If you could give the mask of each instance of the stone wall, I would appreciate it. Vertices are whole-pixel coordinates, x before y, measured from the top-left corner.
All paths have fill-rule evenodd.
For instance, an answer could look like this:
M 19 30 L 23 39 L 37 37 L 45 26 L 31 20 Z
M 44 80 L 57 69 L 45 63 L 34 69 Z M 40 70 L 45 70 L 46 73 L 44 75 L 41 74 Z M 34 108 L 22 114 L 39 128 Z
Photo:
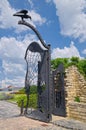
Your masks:
M 65 97 L 66 107 L 66 111 L 67 117 L 69 117 L 81 120 L 83 121 L 84 119 L 86 122 L 86 118 L 83 117 L 86 117 L 86 110 L 85 112 L 86 106 L 86 80 L 84 78 L 79 72 L 77 68 L 78 67 L 72 66 L 70 67 L 67 69 L 66 69 L 65 73 L 66 71 L 65 80 Z M 76 102 L 74 102 L 77 97 L 78 97 L 78 98 L 80 101 L 80 103 Z M 84 108 L 83 107 L 84 104 Z M 82 107 L 83 109 L 81 109 Z M 80 118 L 79 116 L 80 114 Z M 82 116 L 82 120 L 81 118 Z
M 86 103 L 81 103 L 73 102 L 69 102 L 68 104 L 69 112 L 69 117 L 71 118 L 75 118 L 73 119 L 79 120 L 85 122 L 86 122 Z

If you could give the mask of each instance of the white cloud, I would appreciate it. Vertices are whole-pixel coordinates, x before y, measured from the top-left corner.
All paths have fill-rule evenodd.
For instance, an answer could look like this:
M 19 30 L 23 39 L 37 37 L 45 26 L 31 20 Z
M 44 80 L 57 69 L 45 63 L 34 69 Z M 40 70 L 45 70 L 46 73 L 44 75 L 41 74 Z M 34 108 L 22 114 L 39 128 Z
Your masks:
M 25 53 L 27 47 L 32 41 L 36 40 L 36 37 L 33 35 L 28 35 L 30 36 L 25 36 L 25 39 L 21 41 L 22 40 L 18 40 L 13 37 L 8 38 L 6 37 L 2 37 L 0 40 L 0 73 L 1 71 L 0 80 L 2 80 L 4 80 L 2 81 L 8 85 L 13 84 L 15 85 L 13 86 L 17 85 L 15 86 L 21 86 L 21 83 L 23 87 L 24 85 L 25 76 L 26 70 L 26 63 L 24 59 Z M 0 81 L 1 85 L 3 83 Z
M 0 28 L 9 28 L 13 26 L 14 22 L 16 22 L 13 17 L 13 13 L 15 12 L 15 9 L 12 9 L 8 1 L 6 0 L 4 0 L 0 2 Z
M 0 58 L 2 61 L 2 66 L 3 70 L 1 69 L 3 72 L 2 71 L 3 82 L 7 85 L 14 84 L 14 86 L 16 85 L 14 81 L 15 79 L 19 79 L 20 76 L 24 78 L 21 78 L 24 79 L 25 73 L 25 66 L 26 64 L 24 60 L 25 48 L 26 50 L 25 44 L 24 44 L 19 41 L 18 42 L 15 38 L 11 38 L 3 37 L 0 39 Z M 20 81 L 21 79 L 17 81 L 20 83 L 17 84 L 19 87 L 21 82 Z M 8 78 L 8 82 L 7 80 Z M 23 85 L 24 87 L 24 84 Z
M 10 85 L 17 87 L 24 87 L 24 79 L 21 75 L 20 77 L 18 77 L 14 79 L 10 79 L 6 77 L 4 80 L 0 81 L 0 87 L 1 85 L 4 89 L 4 87 L 8 87 Z
M 18 22 L 19 18 L 17 17 L 13 17 L 13 15 L 17 10 L 11 7 L 10 3 L 6 0 L 4 0 L 0 2 L 0 28 L 5 29 L 9 29 L 7 28 L 11 29 L 9 28 L 14 28 L 16 32 L 20 32 L 21 31 L 26 30 L 26 28 L 22 26 L 20 27 L 22 28 L 19 27 Z
M 41 17 L 40 14 L 37 13 L 33 10 L 32 10 L 28 12 L 31 16 L 32 17 L 32 21 L 37 25 L 41 25 L 46 22 L 46 19 Z
M 13 37 L 9 38 L 6 37 L 2 37 L 0 40 L 0 56 L 3 58 L 22 58 L 24 54 L 25 47 L 22 43 L 18 41 L 14 38 Z M 23 52 L 21 54 L 19 51 L 19 50 Z
M 85 49 L 81 52 L 84 54 L 86 54 L 86 49 Z
M 13 77 L 20 75 L 23 76 L 21 75 L 25 75 L 25 69 L 24 71 L 25 67 L 25 63 L 22 59 L 20 63 L 20 60 L 18 63 L 18 60 L 16 64 L 15 60 L 13 61 L 12 62 L 10 58 L 10 62 L 9 59 L 6 60 L 3 60 L 3 65 L 2 63 L 3 66 L 5 75 L 12 78 Z
M 0 28 L 5 29 L 10 28 L 14 28 L 16 32 L 18 32 L 23 31 L 27 29 L 27 27 L 21 26 L 21 27 L 18 25 L 19 17 L 13 17 L 13 14 L 17 12 L 18 10 L 15 9 L 11 7 L 10 2 L 9 4 L 8 0 L 4 0 L 0 1 Z M 36 25 L 43 25 L 41 24 L 45 23 L 46 19 L 41 17 L 40 14 L 39 14 L 33 10 L 29 11 L 28 9 L 29 16 L 30 14 L 32 18 L 32 21 L 29 21 L 31 24 L 35 26 Z
M 57 10 L 56 12 L 58 17 L 59 17 L 61 32 L 61 34 L 68 36 L 71 36 L 75 38 L 75 39 L 78 38 L 79 38 L 80 42 L 82 42 L 86 40 L 86 13 L 85 15 L 86 7 L 86 1 L 84 0 L 70 0 L 72 1 L 68 0 L 53 0 L 53 1 L 55 4 Z
M 70 47 L 64 47 L 63 49 L 57 48 L 56 48 L 52 50 L 52 54 L 51 55 L 52 59 L 59 58 L 71 58 L 72 56 L 79 57 L 80 59 L 80 55 L 78 49 L 74 46 L 74 42 L 71 42 Z
M 28 0 L 29 3 L 32 9 L 34 6 L 34 2 L 33 4 L 32 0 Z
M 3 83 L 4 85 L 5 86 L 11 85 L 16 86 L 24 86 L 24 83 L 26 71 L 26 63 L 25 58 L 24 60 L 26 50 L 29 44 L 34 41 L 37 41 L 37 39 L 35 35 L 26 35 L 24 39 L 22 40 L 20 36 L 18 39 L 18 40 L 13 37 L 7 38 L 9 37 L 2 37 L 0 40 L 0 87 Z M 33 64 L 34 66 L 34 63 L 36 67 L 36 65 L 38 60 L 40 60 L 40 56 L 35 54 L 33 55 L 34 54 L 30 55 L 31 51 L 28 55 L 33 59 L 29 59 L 31 60 L 31 64 L 28 65 L 31 65 L 31 69 L 32 69 L 32 65 L 33 67 L 34 68 Z M 36 82 L 37 80 L 37 78 L 35 77 L 37 73 L 35 71 L 37 69 L 34 69 L 34 80 L 32 81 Z M 38 59 L 35 59 L 36 58 Z
M 47 3 L 49 3 L 53 0 L 46 0 Z

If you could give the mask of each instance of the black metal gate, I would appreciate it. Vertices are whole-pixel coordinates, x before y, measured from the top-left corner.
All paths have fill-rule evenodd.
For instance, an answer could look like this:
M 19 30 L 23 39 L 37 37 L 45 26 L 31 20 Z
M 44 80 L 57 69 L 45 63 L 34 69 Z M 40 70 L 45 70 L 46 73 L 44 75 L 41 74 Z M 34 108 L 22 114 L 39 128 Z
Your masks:
M 66 115 L 65 110 L 65 98 L 64 83 L 64 69 L 63 64 L 60 64 L 57 69 L 53 71 L 53 112 L 52 113 L 59 116 L 65 116 Z
M 28 46 L 28 47 L 26 51 L 25 58 L 27 64 L 27 68 L 25 80 L 25 88 L 27 96 L 27 103 L 25 112 L 27 115 L 28 103 L 29 99 L 30 91 L 31 86 L 35 84 L 37 87 L 38 101 L 37 106 L 38 104 L 38 109 L 42 114 L 43 112 L 44 117 L 44 121 L 48 121 L 47 122 L 51 120 L 51 108 L 53 108 L 53 113 L 59 115 L 65 116 L 65 104 L 64 87 L 64 74 L 63 76 L 64 69 L 62 64 L 54 71 L 53 72 L 52 79 L 53 77 L 53 83 L 50 81 L 52 81 L 51 78 L 50 54 L 50 45 L 47 46 L 44 42 L 42 38 L 39 33 L 34 26 L 29 23 L 28 24 L 25 20 L 26 18 L 30 18 L 31 20 L 31 15 L 30 17 L 27 13 L 29 12 L 26 10 L 22 10 L 18 12 L 13 15 L 16 16 L 21 17 L 21 19 L 18 23 L 26 26 L 30 28 L 34 31 L 38 38 L 40 42 L 41 43 L 33 42 Z
M 30 90 L 31 86 L 35 84 L 37 87 L 37 96 L 38 94 L 37 103 L 38 101 L 37 107 L 40 113 L 40 117 L 42 114 L 42 118 L 38 117 L 39 118 L 44 121 L 48 121 L 47 122 L 51 120 L 51 105 L 50 88 L 50 46 L 44 46 L 40 43 L 34 42 L 32 42 L 28 47 L 26 51 L 25 58 L 27 65 L 27 69 L 25 81 L 25 87 L 28 101 L 29 99 Z M 36 117 L 37 119 L 37 114 Z M 34 116 L 33 118 L 35 118 Z M 27 105 L 28 107 L 28 104 Z

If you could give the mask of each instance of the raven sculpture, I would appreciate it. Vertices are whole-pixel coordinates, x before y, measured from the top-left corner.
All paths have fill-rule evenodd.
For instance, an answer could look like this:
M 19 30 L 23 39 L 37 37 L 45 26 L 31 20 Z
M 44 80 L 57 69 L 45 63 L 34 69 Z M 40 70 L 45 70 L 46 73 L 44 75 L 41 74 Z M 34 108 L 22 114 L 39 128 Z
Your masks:
M 31 21 L 31 16 L 27 15 L 28 11 L 26 10 L 22 10 L 14 14 L 13 15 L 13 16 L 17 16 L 22 18 L 23 21 L 24 18 L 27 19 L 29 18 Z

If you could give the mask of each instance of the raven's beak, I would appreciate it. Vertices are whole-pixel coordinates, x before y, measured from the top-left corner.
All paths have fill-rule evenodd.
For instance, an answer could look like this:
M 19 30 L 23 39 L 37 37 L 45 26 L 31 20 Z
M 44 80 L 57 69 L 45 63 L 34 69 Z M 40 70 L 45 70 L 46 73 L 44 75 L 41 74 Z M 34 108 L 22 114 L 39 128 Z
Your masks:
M 16 13 L 14 14 L 13 15 L 13 16 L 17 16 L 17 13 Z

